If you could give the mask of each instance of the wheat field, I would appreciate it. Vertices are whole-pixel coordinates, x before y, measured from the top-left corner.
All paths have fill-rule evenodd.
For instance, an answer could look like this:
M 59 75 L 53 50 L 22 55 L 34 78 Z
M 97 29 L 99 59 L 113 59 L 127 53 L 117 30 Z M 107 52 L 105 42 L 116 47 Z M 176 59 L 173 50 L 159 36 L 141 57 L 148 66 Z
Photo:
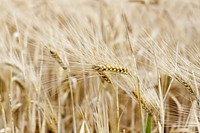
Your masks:
M 200 132 L 200 51 L 200 0 L 0 0 L 0 133 L 196 133 Z

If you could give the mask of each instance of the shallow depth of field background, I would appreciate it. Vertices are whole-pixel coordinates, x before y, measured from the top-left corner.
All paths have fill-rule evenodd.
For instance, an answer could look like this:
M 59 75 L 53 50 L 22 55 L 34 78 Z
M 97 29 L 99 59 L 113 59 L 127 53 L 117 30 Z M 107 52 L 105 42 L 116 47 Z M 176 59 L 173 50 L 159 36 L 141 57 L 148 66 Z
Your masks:
M 199 92 L 200 84 L 200 0 L 0 0 L 0 133 L 42 133 L 55 132 L 70 133 L 74 132 L 87 133 L 138 133 L 146 130 L 146 123 L 148 115 L 151 114 L 153 118 L 151 132 L 156 133 L 177 133 L 184 132 L 191 133 L 200 132 L 200 126 L 199 122 L 200 116 Z M 129 74 L 112 70 L 103 71 L 104 75 L 98 71 L 94 69 L 94 66 L 104 66 L 116 68 L 126 68 Z M 105 76 L 108 78 L 111 83 L 107 82 Z

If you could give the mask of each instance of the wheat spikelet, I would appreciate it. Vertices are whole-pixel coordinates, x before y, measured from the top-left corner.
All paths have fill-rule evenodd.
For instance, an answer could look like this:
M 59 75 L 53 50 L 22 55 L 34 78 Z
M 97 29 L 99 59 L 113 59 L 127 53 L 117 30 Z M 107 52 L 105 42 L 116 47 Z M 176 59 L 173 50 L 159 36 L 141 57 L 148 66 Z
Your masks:
M 62 60 L 58 55 L 57 53 L 50 50 L 50 53 L 51 55 L 58 63 L 65 71 L 67 68 L 65 64 Z

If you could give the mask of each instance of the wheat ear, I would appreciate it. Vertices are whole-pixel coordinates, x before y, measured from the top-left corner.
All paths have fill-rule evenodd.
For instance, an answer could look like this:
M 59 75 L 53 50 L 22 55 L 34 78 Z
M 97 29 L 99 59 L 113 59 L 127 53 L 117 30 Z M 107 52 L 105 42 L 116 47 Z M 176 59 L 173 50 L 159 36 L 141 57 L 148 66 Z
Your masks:
M 108 71 L 113 72 L 117 72 L 121 74 L 126 74 L 127 76 L 128 72 L 128 69 L 124 67 L 118 66 L 103 65 L 102 66 L 96 65 L 95 64 L 92 68 L 97 71 L 99 72 Z
M 102 81 L 107 81 L 105 82 L 111 83 L 110 79 L 108 77 L 105 73 L 105 71 L 116 72 L 122 74 L 126 74 L 127 76 L 128 72 L 127 68 L 118 66 L 114 66 L 104 65 L 93 65 L 92 68 L 93 69 L 98 72 L 102 79 Z
M 141 97 L 140 100 L 141 100 L 142 108 L 147 112 L 153 116 L 154 114 L 156 117 L 156 112 L 154 110 L 156 109 L 153 109 L 153 107 L 147 103 L 145 99 Z M 136 97 L 134 98 L 139 99 L 137 93 L 134 91 L 132 91 L 132 94 Z
M 59 57 L 57 53 L 50 50 L 50 53 L 52 57 L 56 60 L 61 67 L 65 70 L 67 69 L 67 67 L 60 57 Z
M 102 82 L 107 81 L 105 82 L 111 83 L 110 79 L 108 77 L 104 72 L 103 69 L 102 70 L 100 66 L 93 65 L 95 66 L 92 66 L 92 70 L 93 69 L 98 72 L 101 78 L 101 79 Z
M 180 75 L 175 74 L 175 79 L 183 85 L 190 93 L 195 99 L 197 102 L 198 107 L 200 110 L 200 97 L 197 93 L 191 86 L 191 85 L 188 84 L 184 79 L 179 76 Z
M 192 85 L 190 85 L 181 77 L 177 74 L 175 74 L 175 79 L 183 85 L 196 99 L 197 95 L 195 91 L 191 86 Z

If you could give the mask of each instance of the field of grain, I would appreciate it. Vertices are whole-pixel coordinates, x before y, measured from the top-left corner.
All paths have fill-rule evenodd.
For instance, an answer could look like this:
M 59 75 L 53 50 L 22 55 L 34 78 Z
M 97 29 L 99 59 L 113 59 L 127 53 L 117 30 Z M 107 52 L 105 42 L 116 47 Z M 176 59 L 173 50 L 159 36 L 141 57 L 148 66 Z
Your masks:
M 199 91 L 200 87 L 200 0 L 0 0 L 0 133 L 105 133 L 200 133 L 200 95 Z

